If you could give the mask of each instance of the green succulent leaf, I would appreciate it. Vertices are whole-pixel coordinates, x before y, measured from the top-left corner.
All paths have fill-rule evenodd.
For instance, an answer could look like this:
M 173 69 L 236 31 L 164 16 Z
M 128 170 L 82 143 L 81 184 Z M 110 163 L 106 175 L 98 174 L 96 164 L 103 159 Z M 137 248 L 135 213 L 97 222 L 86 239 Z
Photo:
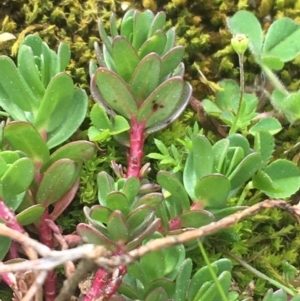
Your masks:
M 212 155 L 212 147 L 210 143 L 206 137 L 202 135 L 198 135 L 193 138 L 192 142 L 193 148 L 192 154 L 193 158 L 195 172 L 198 180 L 199 179 L 203 177 L 211 173 L 212 173 L 213 169 L 214 159 Z
M 129 229 L 130 235 L 132 236 L 137 234 L 132 232 L 138 229 L 140 233 L 142 231 L 146 228 L 149 223 L 153 218 L 153 212 L 154 212 L 153 208 L 149 207 L 146 205 L 142 205 L 135 209 L 129 214 L 127 218 L 127 222 Z
M 151 53 L 155 53 L 159 55 L 162 55 L 166 44 L 167 40 L 166 34 L 161 30 L 157 30 L 152 36 L 146 40 L 139 50 L 138 53 L 140 59 Z
M 196 184 L 195 189 L 195 197 L 200 200 L 204 203 L 205 207 L 214 208 L 221 208 L 225 207 L 228 199 L 231 188 L 230 181 L 224 176 L 220 174 L 210 174 L 199 179 Z
M 167 295 L 167 296 L 171 296 L 173 294 L 175 287 L 175 286 L 174 282 L 166 278 L 159 278 L 161 279 L 157 279 L 149 283 L 149 285 L 147 289 L 146 293 L 153 291 L 158 288 L 163 288 Z
M 105 236 L 100 232 L 91 226 L 83 223 L 81 223 L 77 225 L 76 231 L 82 238 L 84 242 L 99 245 L 101 245 L 111 251 L 116 251 L 118 247 L 117 246 L 114 242 Z
M 180 181 L 172 174 L 166 171 L 160 171 L 157 175 L 157 181 L 159 185 L 160 185 L 172 195 L 174 200 L 181 206 L 183 211 L 188 211 L 190 207 L 190 203 L 188 195 L 185 190 L 184 187 Z
M 128 200 L 130 206 L 134 203 L 136 196 L 137 196 L 141 185 L 140 184 L 140 180 L 135 177 L 130 177 L 128 178 L 127 178 L 125 183 L 122 189 L 123 194 L 124 193 Z
M 140 62 L 135 71 L 131 80 L 130 85 L 132 93 L 137 103 L 139 107 L 155 89 L 155 88 L 159 86 L 160 75 L 161 67 L 161 62 L 159 56 L 155 53 L 151 53 L 143 58 Z
M 174 28 L 170 28 L 166 33 L 167 38 L 167 42 L 163 53 L 165 54 L 171 50 L 175 45 L 176 35 L 175 29 Z
M 183 91 L 183 80 L 179 77 L 175 77 L 168 80 L 163 83 L 157 88 L 154 91 L 145 101 L 139 109 L 137 116 L 137 122 L 146 122 L 146 128 L 165 120 L 169 118 L 174 112 L 180 104 L 181 99 Z
M 9 96 L 9 101 L 13 102 L 17 106 L 23 111 L 32 112 L 36 112 L 38 105 L 38 100 L 36 94 L 32 92 L 32 91 L 28 86 L 24 78 L 20 74 L 17 68 L 11 58 L 4 56 L 0 56 L 0 76 L 1 90 L 6 93 L 5 97 Z
M 188 211 L 183 213 L 178 217 L 180 217 L 181 227 L 184 228 L 198 228 L 207 225 L 212 222 L 214 221 L 214 216 L 209 212 L 205 210 L 191 210 L 193 211 Z
M 260 154 L 256 153 L 252 153 L 243 159 L 243 160 L 228 177 L 231 183 L 231 189 L 234 189 L 239 187 L 242 185 L 253 176 L 256 171 L 261 167 L 262 163 Z
M 106 201 L 108 194 L 114 190 L 114 181 L 112 177 L 110 175 L 103 171 L 103 172 L 98 173 L 97 177 L 98 195 L 98 200 L 100 205 L 105 206 L 106 206 Z
M 212 146 L 212 151 L 214 159 L 214 165 L 213 172 L 221 173 L 222 169 L 230 143 L 228 139 L 222 139 L 218 141 Z
M 88 98 L 86 92 L 82 89 L 75 89 L 72 101 L 70 105 L 64 118 L 60 124 L 56 124 L 56 128 L 48 134 L 47 141 L 47 146 L 51 149 L 56 146 L 60 144 L 70 138 L 72 134 L 74 134 L 84 120 L 85 119 L 88 106 Z
M 148 206 L 152 208 L 156 208 L 157 205 L 163 201 L 163 195 L 160 193 L 148 193 L 137 200 L 134 204 L 133 208 L 137 208 L 142 205 L 146 204 Z
M 128 119 L 132 116 L 137 114 L 138 110 L 137 104 L 127 85 L 118 75 L 111 71 L 107 69 L 103 68 L 99 68 L 96 72 L 92 80 L 95 84 L 99 90 L 100 95 L 100 104 L 104 104 L 105 107 L 108 106 L 112 108 L 115 111 Z
M 213 283 L 206 291 L 202 296 L 201 298 L 197 298 L 197 300 L 202 301 L 210 301 L 208 300 L 215 301 L 219 301 L 221 297 L 222 298 L 216 283 Z M 229 291 L 231 282 L 231 273 L 227 271 L 223 271 L 218 278 L 219 283 L 224 293 L 227 295 Z
M 45 171 L 37 192 L 36 199 L 37 203 L 47 206 L 58 201 L 71 187 L 75 180 L 76 172 L 76 167 L 73 161 L 69 159 L 60 159 L 55 162 Z
M 71 160 L 75 162 L 76 163 L 82 163 L 88 161 L 95 154 L 96 148 L 95 144 L 87 141 L 81 140 L 83 141 L 76 141 L 66 144 L 59 148 L 53 153 L 51 155 L 49 161 L 45 162 L 41 169 L 42 173 L 45 170 L 57 160 L 66 158 Z
M 119 35 L 117 27 L 117 19 L 115 14 L 113 12 L 110 17 L 110 30 L 112 38 L 117 37 L 115 36 Z
M 261 154 L 262 160 L 262 167 L 265 167 L 269 161 L 271 157 L 274 150 L 275 145 L 275 141 L 273 137 L 269 132 L 259 131 L 255 133 L 254 148 L 255 151 Z
M 43 98 L 40 104 L 38 112 L 35 119 L 34 124 L 39 132 L 43 130 L 49 132 L 56 128 L 58 124 L 59 124 L 65 119 L 73 98 L 74 92 L 74 85 L 72 80 L 70 76 L 64 73 L 60 73 L 51 79 Z
M 188 287 L 192 271 L 192 261 L 190 258 L 186 258 L 182 263 L 179 270 L 178 274 L 176 278 L 176 283 L 175 296 L 174 300 L 177 301 L 186 301 L 187 299 L 187 295 Z
M 0 249 L 0 260 L 2 261 L 5 257 L 10 248 L 11 243 L 11 239 L 7 237 L 3 236 L 0 236 L 0 242 L 1 240 Z M 1 224 L 1 219 L 0 222 Z
M 101 19 L 99 19 L 98 22 L 98 30 L 102 41 L 109 53 L 112 53 L 112 46 L 111 39 L 107 36 L 103 23 Z
M 13 149 L 22 151 L 30 158 L 35 162 L 43 162 L 49 160 L 49 150 L 46 144 L 40 135 L 36 130 L 30 123 L 22 122 L 11 122 L 5 127 L 4 134 L 4 141 L 8 142 L 8 143 Z
M 185 249 L 183 245 L 179 245 L 174 247 L 165 249 L 165 266 L 166 264 L 165 273 L 165 277 L 169 279 L 174 280 L 176 277 L 180 269 L 180 267 L 182 263 L 185 259 L 186 255 Z
M 152 36 L 156 31 L 161 30 L 162 30 L 165 24 L 166 20 L 166 16 L 165 12 L 161 11 L 155 15 L 155 16 L 153 20 L 148 34 L 148 38 Z
M 121 36 L 124 36 L 128 41 L 132 42 L 133 35 L 134 17 L 135 10 L 133 9 L 129 9 L 125 14 L 122 20 L 120 33 L 121 31 Z
M 108 236 L 112 241 L 116 242 L 120 242 L 126 243 L 128 240 L 129 236 L 129 232 L 127 223 L 121 211 L 117 210 L 114 210 L 110 216 L 107 224 Z
M 146 273 L 147 281 L 150 282 L 154 280 L 159 278 L 163 278 L 165 269 L 166 269 L 165 261 L 164 252 L 163 250 L 157 250 L 159 251 L 152 252 L 147 254 L 140 259 L 141 266 L 142 268 Z
M 125 82 L 129 83 L 136 68 L 140 61 L 138 54 L 136 52 L 133 47 L 127 39 L 123 37 L 119 36 L 118 36 L 113 40 L 112 49 L 112 57 L 114 62 L 115 68 L 118 74 Z
M 161 80 L 165 78 L 168 74 L 172 73 L 177 66 L 181 63 L 184 53 L 184 47 L 180 46 L 176 46 L 166 53 L 164 55 L 161 59 L 162 66 L 161 71 L 160 78 Z
M 37 204 L 29 207 L 17 214 L 16 217 L 17 220 L 20 225 L 25 226 L 29 225 L 38 221 L 43 214 L 45 210 L 45 208 L 43 205 Z
M 5 199 L 10 198 L 23 192 L 29 187 L 32 182 L 34 178 L 35 172 L 35 167 L 32 161 L 28 158 L 22 158 L 12 163 L 1 178 L 0 184 L 1 186 L 3 195 L 1 196 Z M 26 171 L 26 177 L 24 177 L 24 171 Z
M 45 88 L 41 80 L 38 68 L 37 68 L 33 51 L 32 51 L 31 47 L 24 45 L 23 46 L 19 48 L 18 55 L 18 69 L 20 74 L 26 82 L 28 86 L 37 98 L 39 102 L 40 101 L 41 101 L 43 97 L 45 92 Z
M 173 112 L 167 119 L 163 119 L 162 121 L 155 123 L 151 126 L 150 127 L 146 128 L 146 134 L 150 134 L 163 129 L 166 127 L 180 116 L 184 111 L 189 102 L 192 93 L 192 89 L 191 85 L 185 82 L 183 84 L 183 90 L 182 95 L 178 103 L 176 108 Z
M 93 205 L 89 212 L 90 219 L 91 218 L 96 221 L 98 221 L 102 223 L 107 224 L 109 218 L 113 211 L 108 208 L 100 205 Z
M 60 72 L 64 71 L 67 66 L 68 65 L 71 58 L 71 52 L 69 47 L 68 44 L 64 43 L 60 43 L 58 49 L 57 53 L 58 59 L 58 71 L 56 72 Z
M 154 15 L 151 10 L 146 10 L 143 12 L 141 12 L 137 10 L 135 10 L 134 14 L 133 33 L 133 37 L 132 44 L 134 48 L 138 51 L 138 50 L 146 40 L 148 36 L 149 30 L 154 19 Z
M 116 191 L 109 193 L 106 198 L 106 205 L 109 209 L 113 211 L 116 210 L 120 210 L 124 216 L 127 216 L 130 210 L 129 202 L 128 201 L 127 197 L 123 193 Z M 99 187 L 99 189 L 102 189 L 102 187 Z

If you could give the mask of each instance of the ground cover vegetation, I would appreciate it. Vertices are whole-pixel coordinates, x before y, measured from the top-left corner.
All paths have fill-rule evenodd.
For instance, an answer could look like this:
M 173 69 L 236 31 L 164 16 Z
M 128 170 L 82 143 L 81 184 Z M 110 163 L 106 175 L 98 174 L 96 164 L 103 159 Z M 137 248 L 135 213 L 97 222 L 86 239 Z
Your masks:
M 299 257 L 299 137 L 300 102 L 299 83 L 300 27 L 297 15 L 300 5 L 297 1 L 173 1 L 168 3 L 149 1 L 136 2 L 118 1 L 34 1 L 26 3 L 19 1 L 5 1 L 1 4 L 0 65 L 1 148 L 0 156 L 0 246 L 1 300 L 34 300 L 38 301 L 91 300 L 196 300 L 258 300 L 271 301 L 300 300 L 298 271 L 300 266 Z

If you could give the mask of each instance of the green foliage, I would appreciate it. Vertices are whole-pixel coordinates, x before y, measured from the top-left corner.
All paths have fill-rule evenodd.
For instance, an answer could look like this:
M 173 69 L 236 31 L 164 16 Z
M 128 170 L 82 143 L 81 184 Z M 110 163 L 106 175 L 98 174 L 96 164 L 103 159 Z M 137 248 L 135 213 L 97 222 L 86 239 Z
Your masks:
M 300 26 L 290 18 L 283 17 L 272 23 L 264 38 L 263 31 L 258 21 L 254 15 L 246 11 L 240 11 L 232 17 L 228 19 L 228 25 L 231 31 L 234 35 L 239 34 L 244 34 L 249 38 L 250 42 L 249 46 L 251 51 L 254 56 L 255 60 L 260 66 L 274 86 L 275 90 L 273 91 L 271 99 L 273 105 L 276 109 L 284 114 L 290 123 L 296 122 L 300 117 L 300 102 L 299 93 L 289 93 L 271 70 L 281 70 L 286 62 L 290 61 L 295 58 L 300 54 L 300 46 L 295 41 L 300 38 Z
M 61 43 L 56 53 L 50 49 L 48 45 L 39 37 L 34 35 L 28 35 L 21 44 L 18 53 L 18 66 L 7 56 L 0 56 L 0 67 L 1 71 L 0 80 L 0 105 L 14 120 L 28 122 L 32 123 L 39 133 L 46 138 L 47 145 L 50 149 L 60 144 L 68 139 L 78 128 L 84 119 L 86 114 L 88 102 L 86 93 L 82 89 L 75 88 L 71 77 L 64 72 L 64 70 L 70 59 L 70 50 L 66 43 Z
M 100 68 L 96 69 L 95 63 L 91 63 L 90 70 L 92 76 L 91 89 L 94 98 L 113 118 L 117 113 L 129 120 L 135 117 L 137 122 L 144 125 L 147 133 L 151 133 L 164 128 L 181 114 L 187 106 L 191 93 L 191 86 L 183 81 L 184 66 L 181 62 L 184 50 L 182 46 L 175 46 L 175 33 L 174 28 L 164 32 L 163 28 L 165 24 L 165 15 L 162 11 L 155 16 L 149 9 L 143 12 L 135 10 L 128 10 L 122 20 L 120 34 L 117 29 L 116 20 L 113 14 L 110 20 L 111 30 L 111 37 L 107 36 L 103 23 L 99 20 L 99 33 L 104 45 L 102 51 L 97 44 L 95 48 Z

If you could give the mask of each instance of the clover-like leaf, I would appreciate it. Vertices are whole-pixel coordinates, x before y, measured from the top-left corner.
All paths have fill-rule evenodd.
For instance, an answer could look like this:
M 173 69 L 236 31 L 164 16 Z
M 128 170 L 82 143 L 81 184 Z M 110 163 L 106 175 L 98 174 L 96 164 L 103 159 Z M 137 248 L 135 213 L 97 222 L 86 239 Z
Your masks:
M 290 61 L 300 54 L 300 45 L 294 42 L 300 38 L 300 26 L 290 18 L 285 17 L 277 20 L 271 25 L 267 32 L 264 43 L 263 47 L 263 51 L 264 55 L 272 56 L 277 57 L 284 62 Z
M 263 33 L 259 22 L 255 15 L 247 11 L 241 10 L 236 13 L 233 17 L 227 19 L 228 26 L 233 35 L 241 34 L 245 34 L 249 38 L 250 42 L 250 48 L 254 55 L 258 56 L 261 54 L 263 42 Z M 251 26 L 248 25 L 251 24 Z
M 262 185 L 259 180 L 253 181 L 254 187 L 261 190 L 270 197 L 275 198 L 284 198 L 289 196 L 296 192 L 300 187 L 300 175 L 298 167 L 293 163 L 284 159 L 278 159 L 267 166 L 264 172 L 268 177 L 269 181 L 268 182 L 272 181 L 272 185 L 273 189 L 266 185 Z

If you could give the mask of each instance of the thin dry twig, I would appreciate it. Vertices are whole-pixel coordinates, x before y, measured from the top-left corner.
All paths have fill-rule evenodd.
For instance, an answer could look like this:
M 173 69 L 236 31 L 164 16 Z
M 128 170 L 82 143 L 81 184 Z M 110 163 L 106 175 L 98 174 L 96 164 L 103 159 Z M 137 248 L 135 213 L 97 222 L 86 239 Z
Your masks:
M 8 236 L 20 243 L 30 247 L 43 257 L 38 259 L 17 263 L 0 265 L 0 273 L 4 273 L 29 270 L 42 271 L 38 280 L 34 283 L 35 287 L 39 287 L 44 274 L 58 266 L 70 261 L 82 260 L 73 276 L 66 281 L 63 289 L 57 300 L 58 301 L 68 300 L 70 294 L 65 293 L 68 289 L 71 293 L 78 283 L 87 272 L 94 267 L 94 263 L 103 268 L 109 270 L 121 265 L 126 265 L 134 261 L 151 252 L 164 248 L 170 247 L 187 242 L 193 239 L 198 239 L 205 236 L 210 235 L 218 231 L 232 226 L 244 218 L 254 214 L 261 210 L 274 207 L 289 211 L 299 222 L 300 210 L 300 204 L 293 206 L 281 200 L 267 200 L 212 223 L 197 229 L 190 230 L 178 235 L 174 235 L 150 241 L 146 244 L 125 254 L 117 255 L 113 256 L 101 246 L 87 244 L 71 249 L 58 251 L 52 250 L 40 243 L 30 238 L 26 235 L 18 232 L 7 227 L 3 224 L 0 224 L 0 235 Z M 30 288 L 30 291 L 38 290 L 35 288 Z

